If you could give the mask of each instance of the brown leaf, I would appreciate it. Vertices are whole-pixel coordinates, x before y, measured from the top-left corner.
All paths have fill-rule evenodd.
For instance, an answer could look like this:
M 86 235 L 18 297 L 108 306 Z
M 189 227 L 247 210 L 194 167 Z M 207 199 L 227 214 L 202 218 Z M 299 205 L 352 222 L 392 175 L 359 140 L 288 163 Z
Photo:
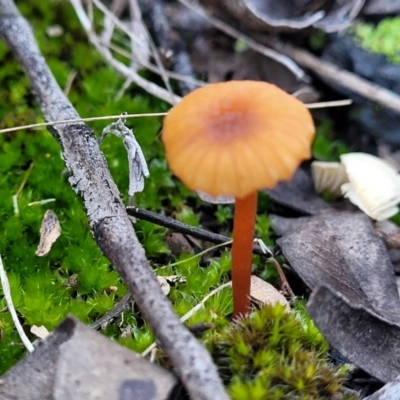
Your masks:
M 312 294 L 308 303 L 307 309 L 316 324 L 332 346 L 352 362 L 373 376 L 385 382 L 395 379 L 400 373 L 400 327 L 398 323 L 394 323 L 387 320 L 351 300 L 337 291 L 326 286 L 319 286 Z M 397 397 L 382 397 L 382 399 L 397 399 Z
M 41 236 L 40 238 L 40 242 L 35 254 L 38 256 L 46 256 L 49 252 L 54 242 L 57 240 L 61 233 L 61 227 L 59 223 L 58 219 L 55 213 L 51 210 L 47 210 L 42 221 L 40 232 Z
M 169 400 L 173 398 L 174 389 L 177 384 L 176 379 L 172 374 L 137 354 L 115 343 L 101 334 L 97 333 L 73 317 L 67 317 L 56 329 L 52 334 L 45 338 L 35 350 L 14 366 L 1 377 L 0 394 L 0 399 L 28 399 L 32 400 L 53 399 L 63 400 L 72 399 L 138 399 Z
M 382 240 L 374 230 L 369 218 L 361 212 L 335 212 L 317 216 L 299 219 L 291 231 L 278 240 L 284 255 L 292 267 L 312 290 L 321 285 L 328 285 L 334 292 L 346 297 L 351 304 L 368 310 L 392 322 L 400 322 L 400 302 L 393 270 L 387 250 Z
M 291 180 L 287 181 L 281 182 L 273 189 L 262 190 L 276 203 L 292 210 L 302 215 L 312 215 L 324 212 L 330 212 L 333 210 L 331 206 L 322 199 L 315 191 L 311 175 L 304 168 L 299 168 L 294 175 Z
M 274 304 L 279 303 L 285 306 L 287 311 L 290 312 L 290 306 L 288 302 L 284 296 L 276 289 L 272 285 L 256 276 L 252 275 L 251 278 L 251 285 L 250 294 L 251 300 L 263 305 L 268 304 Z

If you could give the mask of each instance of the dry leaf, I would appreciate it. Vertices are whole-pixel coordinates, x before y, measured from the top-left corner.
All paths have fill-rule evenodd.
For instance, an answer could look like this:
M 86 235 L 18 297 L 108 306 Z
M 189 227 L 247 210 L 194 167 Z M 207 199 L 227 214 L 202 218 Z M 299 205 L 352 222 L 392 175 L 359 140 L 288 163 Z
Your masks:
M 166 297 L 169 294 L 170 290 L 170 286 L 165 277 L 159 276 L 157 276 L 157 279 L 160 285 L 161 289 L 165 295 Z
M 374 393 L 370 396 L 367 397 L 363 400 L 396 400 L 400 398 L 400 375 L 393 380 L 388 383 L 379 390 Z
M 307 306 L 307 310 L 318 327 L 332 346 L 350 361 L 373 376 L 384 382 L 388 382 L 400 375 L 400 324 L 391 322 L 349 299 L 340 293 L 326 286 L 319 286 L 312 294 Z M 397 399 L 400 397 L 385 397 L 385 400 Z
M 40 339 L 43 339 L 50 334 L 46 327 L 42 326 L 44 325 L 37 327 L 39 326 L 34 325 L 30 328 L 30 332 Z
M 251 278 L 251 285 L 250 294 L 251 300 L 263 305 L 268 304 L 275 305 L 273 304 L 279 303 L 285 306 L 288 312 L 290 311 L 290 307 L 288 302 L 284 296 L 276 289 L 272 285 L 256 276 L 252 275 Z
M 193 254 L 194 253 L 193 248 L 189 242 L 183 234 L 178 232 L 174 232 L 165 237 L 165 241 L 171 251 L 172 255 L 179 256 L 183 253 L 189 254 Z
M 343 295 L 350 301 L 391 321 L 400 322 L 400 301 L 397 290 L 393 268 L 386 248 L 382 240 L 376 232 L 368 216 L 360 212 L 335 212 L 306 218 L 299 218 L 296 224 L 292 225 L 292 230 L 277 241 L 282 250 L 283 254 L 292 267 L 312 291 L 320 285 L 327 285 Z
M 311 215 L 318 214 L 323 212 L 332 211 L 332 207 L 319 197 L 315 191 L 313 182 L 309 173 L 306 172 L 303 168 L 299 168 L 293 176 L 291 180 L 281 182 L 273 189 L 262 190 L 276 203 L 297 212 L 302 215 Z
M 59 223 L 58 219 L 55 213 L 51 210 L 47 210 L 42 221 L 40 232 L 40 242 L 35 254 L 40 257 L 45 256 L 49 253 L 54 242 L 57 240 L 61 233 L 61 227 Z
M 101 334 L 97 333 L 73 317 L 68 317 L 56 329 L 53 333 L 46 338 L 35 350 L 1 376 L 0 399 L 27 399 L 32 400 L 55 399 L 61 400 L 74 399 L 96 400 L 101 399 L 133 399 L 170 400 L 177 389 L 177 381 L 173 374 L 154 364 L 138 354 L 119 345 Z
M 300 218 L 290 226 L 288 231 L 278 242 L 286 259 L 302 279 L 313 291 L 308 304 L 308 311 L 319 328 L 332 346 L 352 362 L 372 375 L 385 382 L 393 379 L 400 374 L 400 302 L 393 269 L 388 253 L 382 240 L 376 232 L 368 216 L 360 212 L 335 212 L 304 218 Z

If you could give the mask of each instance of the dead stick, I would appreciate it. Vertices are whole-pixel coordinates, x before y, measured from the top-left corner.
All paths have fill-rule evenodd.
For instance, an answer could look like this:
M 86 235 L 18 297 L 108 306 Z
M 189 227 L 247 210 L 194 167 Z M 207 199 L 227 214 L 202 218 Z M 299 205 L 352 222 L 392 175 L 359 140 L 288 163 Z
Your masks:
M 268 44 L 273 46 L 277 50 L 291 58 L 302 67 L 310 69 L 325 79 L 350 90 L 366 98 L 376 102 L 393 111 L 400 115 L 400 96 L 393 92 L 381 86 L 362 78 L 355 74 L 342 69 L 326 61 L 322 61 L 317 57 L 306 51 L 278 41 L 272 41 L 268 39 Z
M 153 223 L 196 238 L 218 244 L 220 243 L 224 243 L 232 239 L 227 236 L 213 233 L 203 229 L 185 224 L 172 218 L 155 213 L 151 211 L 134 207 L 127 207 L 128 214 L 136 218 L 148 221 Z M 261 249 L 262 248 L 256 242 L 253 246 L 253 253 L 268 258 L 273 264 L 277 271 L 282 282 L 283 288 L 289 293 L 290 297 L 294 298 L 294 293 L 287 280 L 282 268 L 273 255 Z M 232 245 L 230 244 L 226 246 Z
M 127 207 L 127 213 L 132 216 L 136 218 L 144 220 L 173 230 L 181 233 L 189 235 L 198 239 L 205 240 L 217 244 L 224 243 L 228 241 L 233 240 L 229 237 L 224 235 L 218 234 L 199 228 L 192 226 L 176 220 L 170 217 L 164 216 L 145 209 L 134 207 Z

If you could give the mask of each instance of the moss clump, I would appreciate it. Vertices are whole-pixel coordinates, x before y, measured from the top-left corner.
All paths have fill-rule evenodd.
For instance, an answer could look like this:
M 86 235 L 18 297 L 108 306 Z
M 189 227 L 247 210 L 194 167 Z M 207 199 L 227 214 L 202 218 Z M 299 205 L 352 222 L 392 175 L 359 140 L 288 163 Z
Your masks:
M 219 368 L 221 376 L 228 388 L 233 400 L 261 399 L 357 399 L 353 396 L 346 396 L 341 394 L 341 389 L 346 376 L 346 367 L 335 367 L 327 360 L 328 344 L 313 323 L 308 319 L 297 312 L 287 313 L 282 305 L 266 306 L 247 317 L 233 324 L 222 321 L 219 325 L 206 334 L 205 342 Z
M 362 47 L 372 52 L 385 55 L 389 61 L 395 64 L 400 64 L 400 43 L 398 39 L 398 33 L 400 30 L 400 17 L 394 17 L 384 19 L 376 25 L 371 23 L 360 23 L 354 24 L 353 29 L 352 28 L 355 37 Z

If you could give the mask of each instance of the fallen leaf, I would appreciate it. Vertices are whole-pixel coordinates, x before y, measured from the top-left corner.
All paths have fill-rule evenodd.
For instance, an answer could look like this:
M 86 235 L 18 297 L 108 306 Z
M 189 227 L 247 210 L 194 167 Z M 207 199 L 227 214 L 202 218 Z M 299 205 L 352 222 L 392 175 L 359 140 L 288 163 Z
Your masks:
M 169 294 L 170 290 L 170 286 L 166 279 L 165 278 L 161 276 L 157 276 L 157 279 L 164 294 L 166 297 Z
M 276 203 L 290 209 L 301 215 L 312 215 L 332 211 L 332 207 L 328 204 L 316 193 L 312 179 L 310 174 L 302 168 L 299 168 L 290 180 L 281 182 L 273 189 L 268 189 L 262 190 Z
M 189 242 L 183 234 L 178 232 L 173 232 L 166 236 L 165 241 L 170 250 L 172 254 L 176 256 L 180 256 L 183 253 L 189 254 L 193 254 L 194 253 L 193 248 Z
M 285 306 L 288 312 L 291 310 L 288 302 L 284 296 L 276 289 L 272 285 L 256 276 L 252 275 L 251 278 L 251 285 L 250 294 L 251 300 L 256 302 L 262 305 L 271 304 L 271 305 L 279 303 Z
M 0 399 L 28 399 L 32 400 L 55 399 L 61 400 L 76 399 L 92 400 L 97 399 L 136 399 L 167 400 L 172 398 L 177 385 L 174 375 L 142 357 L 138 354 L 121 346 L 86 326 L 74 317 L 67 317 L 35 350 L 1 376 Z
M 332 346 L 350 361 L 381 381 L 388 382 L 396 378 L 400 373 L 400 325 L 385 319 L 359 303 L 355 303 L 354 299 L 350 300 L 338 291 L 327 286 L 320 286 L 312 292 L 307 306 L 307 310 L 318 327 Z M 390 397 L 381 399 L 390 400 Z M 395 397 L 396 400 L 400 397 Z
M 54 242 L 57 240 L 61 233 L 61 227 L 58 220 L 57 215 L 51 210 L 47 210 L 42 221 L 40 232 L 40 242 L 35 254 L 40 257 L 45 256 L 49 253 Z
M 311 217 L 300 218 L 293 224 L 292 229 L 277 241 L 282 250 L 283 254 L 293 268 L 311 290 L 321 285 L 326 285 L 343 296 L 356 306 L 369 310 L 392 322 L 400 322 L 400 301 L 397 289 L 394 273 L 387 250 L 382 240 L 375 231 L 369 218 L 361 212 L 335 212 Z
M 398 400 L 400 397 L 400 375 L 393 380 L 388 383 L 383 387 L 370 396 L 367 397 L 363 400 Z
M 30 332 L 40 339 L 43 339 L 50 334 L 46 327 L 43 326 L 43 325 L 39 327 L 35 325 L 34 325 L 30 328 Z

